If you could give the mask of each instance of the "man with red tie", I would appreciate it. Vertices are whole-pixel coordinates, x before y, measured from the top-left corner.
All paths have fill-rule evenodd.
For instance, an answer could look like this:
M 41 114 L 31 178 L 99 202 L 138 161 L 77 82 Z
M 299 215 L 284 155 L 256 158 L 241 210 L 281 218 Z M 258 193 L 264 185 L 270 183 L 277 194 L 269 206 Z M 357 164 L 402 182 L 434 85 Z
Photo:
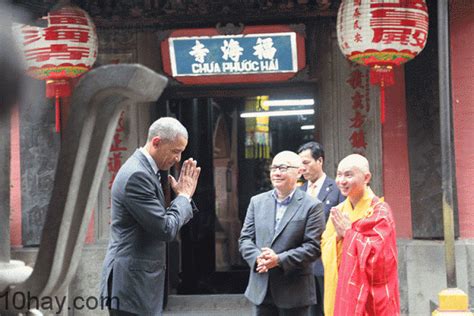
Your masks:
M 322 202 L 326 221 L 329 217 L 330 209 L 340 203 L 345 199 L 338 189 L 334 180 L 326 175 L 323 169 L 325 159 L 323 147 L 318 142 L 309 142 L 298 148 L 298 153 L 302 160 L 302 175 L 306 181 L 301 187 L 301 189 Z M 324 279 L 324 271 L 321 259 L 317 259 L 313 265 L 313 273 L 315 277 L 317 298 L 317 304 L 311 307 L 312 315 L 316 316 L 323 315 Z

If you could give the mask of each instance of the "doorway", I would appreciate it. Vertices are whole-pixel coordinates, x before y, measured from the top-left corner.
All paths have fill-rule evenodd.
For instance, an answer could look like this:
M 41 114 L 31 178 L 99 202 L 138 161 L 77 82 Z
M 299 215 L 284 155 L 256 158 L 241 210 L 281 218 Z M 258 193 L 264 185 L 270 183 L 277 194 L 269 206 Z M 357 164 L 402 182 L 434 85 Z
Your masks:
M 241 257 L 238 248 L 238 239 L 250 199 L 253 195 L 267 191 L 272 188 L 269 176 L 269 166 L 274 155 L 283 150 L 296 151 L 301 144 L 315 139 L 317 134 L 317 108 L 312 97 L 300 98 L 296 100 L 307 100 L 302 104 L 283 104 L 285 100 L 295 100 L 273 95 L 242 96 L 189 98 L 169 98 L 166 102 L 166 115 L 174 116 L 186 126 L 190 136 L 183 158 L 192 157 L 197 160 L 202 169 L 198 186 L 193 198 L 200 211 L 193 220 L 182 228 L 179 240 L 170 244 L 168 260 L 168 284 L 169 294 L 198 294 L 243 293 L 248 282 L 249 267 Z M 284 110 L 287 114 L 281 115 Z M 277 101 L 275 105 L 270 102 Z

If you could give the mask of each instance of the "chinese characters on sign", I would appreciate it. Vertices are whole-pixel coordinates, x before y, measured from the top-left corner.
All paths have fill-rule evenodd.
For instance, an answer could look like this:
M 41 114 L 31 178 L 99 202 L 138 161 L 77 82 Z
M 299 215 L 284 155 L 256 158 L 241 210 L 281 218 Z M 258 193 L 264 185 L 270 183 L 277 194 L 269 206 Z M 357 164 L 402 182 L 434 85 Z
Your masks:
M 209 28 L 203 29 L 183 29 L 173 31 L 168 38 L 161 43 L 161 49 L 164 72 L 184 84 L 216 84 L 284 81 L 293 77 L 304 68 L 306 63 L 305 48 L 305 40 L 303 32 L 304 26 L 297 27 L 299 31 L 295 31 L 294 26 L 280 25 L 267 25 L 265 26 L 249 26 L 242 29 L 240 34 L 232 35 L 220 35 L 217 30 Z
M 266 73 L 298 72 L 297 66 L 295 33 L 282 33 L 280 34 L 256 34 L 229 36 L 186 37 L 169 39 L 172 75 L 176 77 L 183 76 L 199 76 Z
M 351 92 L 351 105 L 352 113 L 350 119 L 351 134 L 349 138 L 353 152 L 360 153 L 365 155 L 367 147 L 366 134 L 364 129 L 370 110 L 370 102 L 369 91 L 370 93 L 369 77 L 367 71 L 357 64 L 348 61 L 351 67 L 351 71 L 346 81 L 346 83 L 350 86 Z
M 354 20 L 353 29 L 355 33 L 354 38 L 353 37 L 354 42 L 358 43 L 362 42 L 363 38 L 361 33 L 362 29 L 362 27 L 360 25 L 360 20 L 359 20 L 361 15 L 360 12 L 360 1 L 355 1 L 354 4 L 354 11 L 353 16 Z
M 110 177 L 108 185 L 109 191 L 112 187 L 112 185 L 117 173 L 122 165 L 122 158 L 123 158 L 122 154 L 126 152 L 128 148 L 122 144 L 124 138 L 125 126 L 125 120 L 124 116 L 126 112 L 122 111 L 118 123 L 111 146 L 109 155 L 108 159 L 107 168 Z

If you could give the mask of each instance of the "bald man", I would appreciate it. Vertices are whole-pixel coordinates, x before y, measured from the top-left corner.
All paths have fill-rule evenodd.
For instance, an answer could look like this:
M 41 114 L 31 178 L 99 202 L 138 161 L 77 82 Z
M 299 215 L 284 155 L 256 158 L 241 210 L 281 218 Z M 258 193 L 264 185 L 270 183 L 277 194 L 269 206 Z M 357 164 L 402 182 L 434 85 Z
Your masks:
M 239 240 L 240 252 L 249 265 L 251 270 L 247 289 L 245 295 L 255 306 L 253 315 L 269 315 L 307 316 L 310 312 L 310 306 L 316 303 L 315 283 L 312 271 L 312 264 L 320 255 L 320 238 L 325 226 L 325 218 L 321 202 L 302 191 L 297 189 L 297 181 L 301 173 L 302 160 L 295 152 L 283 151 L 275 156 L 270 167 L 270 176 L 274 189 L 255 196 L 251 199 Z
M 325 316 L 339 315 L 368 315 L 387 316 L 400 315 L 399 290 L 395 225 L 389 205 L 375 195 L 368 185 L 371 175 L 367 158 L 357 154 L 353 154 L 346 157 L 339 163 L 336 179 L 336 183 L 346 200 L 331 210 L 330 217 L 322 237 L 322 258 L 324 267 L 325 295 L 324 300 Z

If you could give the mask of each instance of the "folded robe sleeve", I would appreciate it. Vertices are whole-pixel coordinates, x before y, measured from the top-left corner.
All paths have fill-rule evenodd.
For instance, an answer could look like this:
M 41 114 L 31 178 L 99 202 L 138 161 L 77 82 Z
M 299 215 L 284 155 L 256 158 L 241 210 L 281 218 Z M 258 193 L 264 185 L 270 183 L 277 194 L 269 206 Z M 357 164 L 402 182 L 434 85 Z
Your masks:
M 334 315 L 370 315 L 385 316 L 400 315 L 400 310 L 398 280 L 396 238 L 394 221 L 388 204 L 382 202 L 375 204 L 366 217 L 354 222 L 344 238 L 340 269 L 338 273 L 338 283 L 336 295 Z

